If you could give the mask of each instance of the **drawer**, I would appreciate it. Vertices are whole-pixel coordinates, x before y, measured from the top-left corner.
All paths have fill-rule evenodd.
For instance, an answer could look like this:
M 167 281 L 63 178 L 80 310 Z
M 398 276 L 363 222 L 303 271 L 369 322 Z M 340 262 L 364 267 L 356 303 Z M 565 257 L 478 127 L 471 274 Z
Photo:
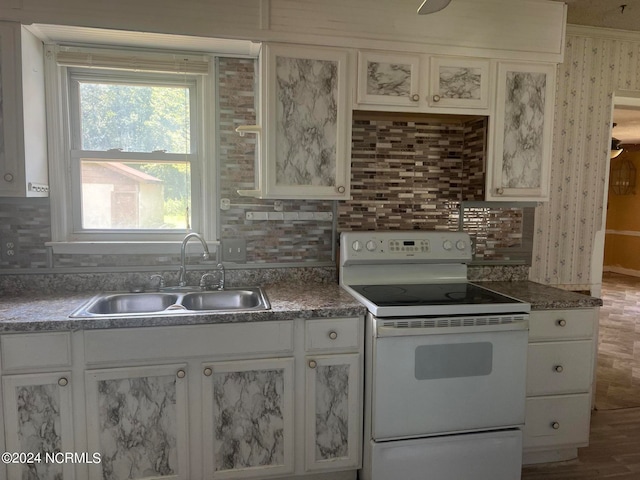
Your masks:
M 259 322 L 189 326 L 154 327 L 88 331 L 84 332 L 85 358 L 87 364 L 98 364 L 108 362 L 178 359 L 201 356 L 211 357 L 224 356 L 276 354 L 289 354 L 293 352 L 293 321 L 283 321 L 281 322 Z
M 577 395 L 568 395 L 528 398 L 526 402 L 526 411 L 525 426 L 523 432 L 523 448 L 557 447 L 573 445 L 574 446 L 582 446 L 587 444 L 589 436 L 591 400 L 591 394 L 579 394 Z
M 48 368 L 66 367 L 71 365 L 71 336 L 69 332 L 54 332 L 50 333 L 20 334 L 3 335 L 0 339 L 0 350 L 2 357 L 2 370 L 6 371 L 39 368 Z
M 579 341 L 534 343 L 528 345 L 527 372 L 527 396 L 548 395 L 568 393 L 581 393 L 586 392 L 591 388 L 593 371 L 592 355 L 593 349 L 593 341 Z
M 598 308 L 591 308 L 589 309 L 550 310 L 532 311 L 529 318 L 529 337 L 530 341 L 541 341 L 571 339 L 586 339 L 591 338 L 595 335 L 598 316 Z
M 321 319 L 307 320 L 305 326 L 305 346 L 307 351 L 351 350 L 357 350 L 360 344 L 360 330 L 362 323 L 359 318 L 336 318 L 332 319 Z

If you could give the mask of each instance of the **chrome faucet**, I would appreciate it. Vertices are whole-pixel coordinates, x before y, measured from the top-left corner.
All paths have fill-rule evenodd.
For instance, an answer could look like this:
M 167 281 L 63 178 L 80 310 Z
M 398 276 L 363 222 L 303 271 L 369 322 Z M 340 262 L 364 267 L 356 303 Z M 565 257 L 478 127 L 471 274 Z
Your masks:
M 188 242 L 191 238 L 196 238 L 201 242 L 204 252 L 202 256 L 204 260 L 208 259 L 210 255 L 207 245 L 203 238 L 197 233 L 193 232 L 187 234 L 184 238 L 182 242 L 181 249 L 181 263 L 179 272 L 178 285 L 182 287 L 186 285 L 186 246 Z

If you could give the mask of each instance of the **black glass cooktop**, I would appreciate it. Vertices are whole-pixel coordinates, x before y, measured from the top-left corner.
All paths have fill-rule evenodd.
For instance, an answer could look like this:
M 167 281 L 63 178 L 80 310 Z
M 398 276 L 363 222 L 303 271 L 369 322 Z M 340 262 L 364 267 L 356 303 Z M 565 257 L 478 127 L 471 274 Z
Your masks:
M 352 289 L 378 306 L 416 306 L 497 304 L 522 303 L 517 300 L 469 283 L 450 283 L 448 284 L 408 284 L 386 285 L 349 285 Z

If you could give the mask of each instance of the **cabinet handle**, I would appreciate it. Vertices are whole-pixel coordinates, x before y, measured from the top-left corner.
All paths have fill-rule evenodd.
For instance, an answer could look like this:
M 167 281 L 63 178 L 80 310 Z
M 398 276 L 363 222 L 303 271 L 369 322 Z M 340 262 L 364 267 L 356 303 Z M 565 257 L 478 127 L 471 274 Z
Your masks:
M 211 376 L 213 372 L 211 368 L 209 367 L 208 367 L 203 370 L 203 374 L 206 376 Z
M 315 369 L 317 366 L 317 362 L 313 360 L 311 360 L 308 362 L 308 366 L 313 369 Z
M 560 427 L 560 426 L 559 422 L 556 421 L 552 423 L 551 426 L 554 430 L 558 430 Z
M 68 379 L 65 377 L 60 377 L 58 381 L 58 385 L 64 387 L 68 385 Z
M 559 327 L 565 327 L 566 325 L 566 320 L 564 319 L 559 319 L 561 320 L 557 320 L 557 322 L 556 322 Z
M 337 339 L 338 335 L 337 332 L 333 331 L 331 331 L 328 336 L 329 336 L 329 338 L 333 340 Z
M 420 98 L 420 95 L 418 94 L 414 94 L 409 98 L 414 102 L 418 102 Z
M 10 183 L 13 182 L 14 178 L 13 174 L 9 173 L 7 173 L 4 175 L 4 179 L 5 181 Z
M 344 193 L 346 189 L 345 188 L 344 186 L 338 186 L 337 189 L 338 193 Z
M 433 95 L 433 98 L 432 96 L 434 102 L 438 102 L 442 99 L 441 98 L 440 96 L 436 94 L 437 95 Z
M 176 374 L 179 379 L 185 378 L 186 374 L 185 370 L 181 369 L 179 370 L 178 370 Z
M 498 188 L 496 188 L 496 194 L 499 195 L 503 195 L 504 191 L 504 188 L 500 187 Z
M 554 371 L 558 373 L 562 373 L 563 371 L 563 366 L 561 365 L 557 365 L 554 367 Z

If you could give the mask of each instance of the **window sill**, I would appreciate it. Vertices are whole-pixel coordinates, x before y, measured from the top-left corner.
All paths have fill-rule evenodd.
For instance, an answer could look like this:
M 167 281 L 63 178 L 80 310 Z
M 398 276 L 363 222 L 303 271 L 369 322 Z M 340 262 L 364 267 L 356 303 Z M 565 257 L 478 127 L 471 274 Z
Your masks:
M 155 242 L 149 241 L 84 241 L 82 242 L 46 242 L 44 246 L 51 247 L 54 254 L 88 255 L 93 254 L 116 255 L 132 254 L 139 255 L 145 254 L 158 255 L 174 254 L 179 255 L 182 241 L 159 241 Z M 199 242 L 195 242 L 187 244 L 187 252 L 201 253 L 202 247 Z M 215 251 L 220 242 L 218 241 L 206 241 L 211 252 Z

